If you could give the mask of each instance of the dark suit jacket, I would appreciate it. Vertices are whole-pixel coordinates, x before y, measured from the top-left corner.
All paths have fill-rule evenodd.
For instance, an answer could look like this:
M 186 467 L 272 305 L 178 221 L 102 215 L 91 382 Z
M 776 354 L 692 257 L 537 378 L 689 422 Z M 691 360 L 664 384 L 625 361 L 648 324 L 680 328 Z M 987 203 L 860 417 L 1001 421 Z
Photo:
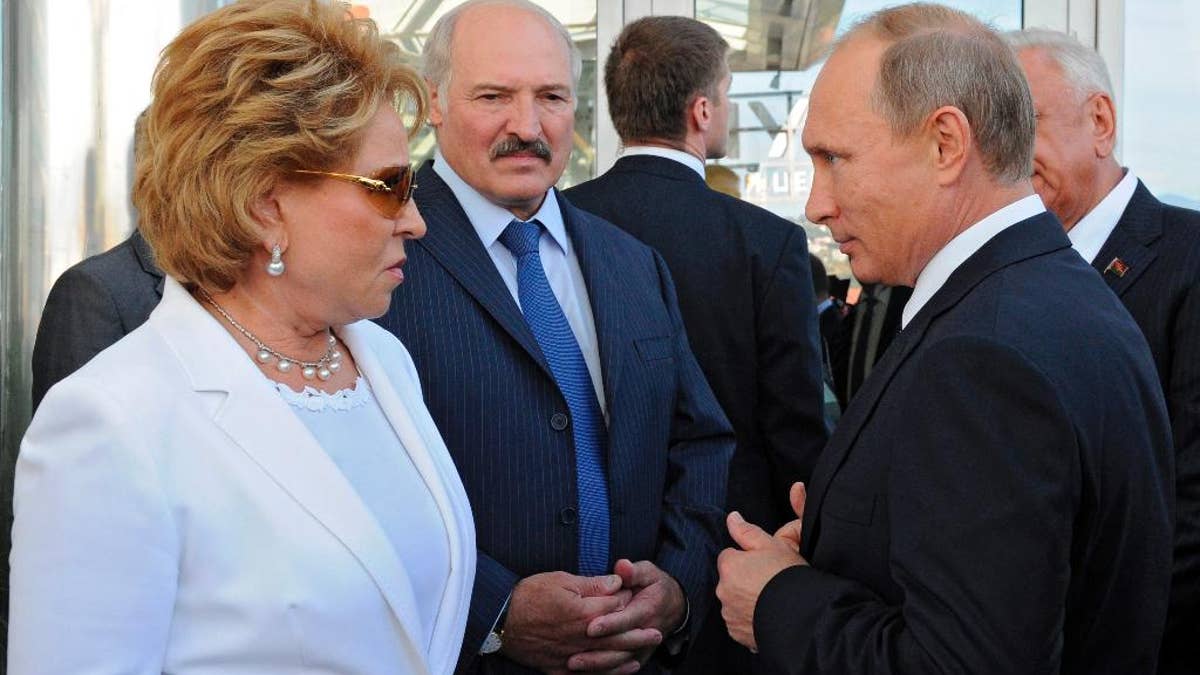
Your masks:
M 793 481 L 806 481 L 828 436 L 824 421 L 820 343 L 806 239 L 803 229 L 759 207 L 710 189 L 698 174 L 675 160 L 650 156 L 630 156 L 619 159 L 609 172 L 565 192 L 573 204 L 610 221 L 661 253 L 679 292 L 679 304 L 693 351 L 737 435 L 737 448 L 729 470 L 728 506 L 771 531 L 793 518 L 787 495 Z
M 864 315 L 864 301 L 860 295 L 860 300 L 851 307 L 846 317 L 841 321 L 838 334 L 830 343 L 830 361 L 835 393 L 843 409 L 847 407 L 855 392 L 850 389 L 848 380 L 855 347 L 854 336 L 855 325 L 861 321 Z M 879 338 L 874 353 L 874 361 L 864 364 L 871 367 L 882 358 L 891 343 L 900 330 L 903 310 L 913 291 L 911 287 L 894 285 L 891 289 L 884 312 Z M 868 349 L 869 332 L 866 326 L 859 333 L 859 348 Z
M 1177 498 L 1175 560 L 1168 622 L 1159 673 L 1200 673 L 1200 216 L 1198 212 L 1161 204 L 1140 181 L 1129 204 L 1093 264 L 1129 311 L 1147 339 L 1161 379 L 1175 438 Z M 1128 268 L 1122 276 L 1106 268 L 1118 257 Z
M 1173 492 L 1173 455 L 1165 404 L 1144 339 L 1124 308 L 1071 247 L 1057 219 L 1046 212 L 1004 230 L 968 259 L 898 336 L 845 413 L 813 475 L 803 525 L 802 553 L 813 566 L 788 568 L 766 584 L 755 611 L 755 632 L 760 650 L 782 673 L 1087 673 L 1153 673 L 1166 613 L 1170 572 Z
M 517 580 L 539 572 L 577 569 L 578 539 L 575 467 L 571 430 L 551 421 L 567 411 L 566 403 L 519 309 L 451 190 L 428 165 L 418 174 L 416 200 L 428 224 L 428 235 L 410 246 L 405 283 L 395 292 L 390 310 L 379 322 L 403 340 L 415 360 L 428 406 L 457 465 L 474 510 L 479 555 L 471 611 L 458 672 L 530 673 L 500 656 L 480 658 L 475 654 Z M 608 417 L 607 472 L 609 477 L 612 562 L 621 557 L 652 560 L 681 583 L 690 603 L 694 627 L 705 614 L 715 580 L 715 559 L 722 522 L 727 464 L 734 444 L 731 430 L 690 351 L 666 265 L 657 254 L 608 223 L 558 199 L 586 283 L 596 327 Z
M 49 388 L 82 366 L 94 356 L 142 324 L 161 299 L 163 287 L 163 273 L 154 265 L 152 253 L 137 229 L 129 238 L 108 251 L 88 258 L 70 268 L 60 276 L 51 289 L 41 317 L 32 354 L 32 401 L 35 410 Z

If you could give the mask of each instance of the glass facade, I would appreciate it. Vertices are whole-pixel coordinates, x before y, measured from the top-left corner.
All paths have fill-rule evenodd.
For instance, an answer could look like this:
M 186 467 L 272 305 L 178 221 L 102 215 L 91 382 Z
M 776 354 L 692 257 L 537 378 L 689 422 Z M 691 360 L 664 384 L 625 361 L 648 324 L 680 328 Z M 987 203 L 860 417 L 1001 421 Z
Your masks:
M 1200 3 L 1193 0 L 1157 0 L 1153 2 L 1126 0 L 1125 5 L 1124 38 L 1124 99 L 1118 102 L 1119 137 L 1122 163 L 1131 168 L 1162 201 L 1200 211 L 1200 176 L 1195 169 L 1200 163 L 1200 133 L 1196 128 L 1196 110 L 1200 109 L 1200 40 Z

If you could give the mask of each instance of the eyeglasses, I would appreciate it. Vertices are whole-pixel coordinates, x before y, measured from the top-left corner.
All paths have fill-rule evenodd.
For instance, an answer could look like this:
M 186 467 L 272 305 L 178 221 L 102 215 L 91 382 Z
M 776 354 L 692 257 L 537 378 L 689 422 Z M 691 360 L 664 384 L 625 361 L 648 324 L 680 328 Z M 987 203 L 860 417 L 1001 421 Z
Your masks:
M 378 172 L 376 177 L 367 177 L 356 175 L 322 171 L 295 169 L 293 173 L 322 176 L 356 184 L 368 190 L 368 200 L 378 213 L 386 218 L 395 218 L 410 200 L 417 185 L 413 181 L 415 173 L 410 165 L 388 167 Z

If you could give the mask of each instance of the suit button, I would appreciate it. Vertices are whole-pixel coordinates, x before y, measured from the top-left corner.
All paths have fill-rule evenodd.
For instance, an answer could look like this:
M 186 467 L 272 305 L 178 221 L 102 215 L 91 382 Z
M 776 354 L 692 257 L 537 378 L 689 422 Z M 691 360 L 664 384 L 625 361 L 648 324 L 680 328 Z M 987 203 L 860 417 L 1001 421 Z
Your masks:
M 571 525 L 575 523 L 577 519 L 576 508 L 568 507 L 561 510 L 559 514 L 560 522 L 565 525 Z
M 554 413 L 551 418 L 550 423 L 553 429 L 557 431 L 562 431 L 566 429 L 569 423 L 569 419 L 567 415 L 562 413 Z

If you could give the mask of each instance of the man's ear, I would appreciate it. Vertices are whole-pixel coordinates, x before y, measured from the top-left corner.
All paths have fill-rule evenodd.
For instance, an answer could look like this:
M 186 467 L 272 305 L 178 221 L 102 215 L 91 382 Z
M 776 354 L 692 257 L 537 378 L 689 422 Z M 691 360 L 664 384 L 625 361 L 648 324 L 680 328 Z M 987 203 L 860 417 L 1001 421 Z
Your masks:
M 427 78 L 425 81 L 430 97 L 430 103 L 428 117 L 428 121 L 430 125 L 436 127 L 440 125 L 443 120 L 442 107 L 445 103 L 442 99 L 442 97 L 438 87 Z
M 702 133 L 707 132 L 712 123 L 713 115 L 713 103 L 705 94 L 698 94 L 693 99 L 691 103 L 688 107 L 688 126 L 693 129 Z
M 930 150 L 933 155 L 933 163 L 939 185 L 946 186 L 956 182 L 966 166 L 973 143 L 970 125 L 964 113 L 955 106 L 942 106 L 931 114 L 926 125 Z
M 1110 97 L 1104 93 L 1093 93 L 1085 103 L 1086 113 L 1092 125 L 1092 133 L 1094 150 L 1098 158 L 1106 158 L 1112 155 L 1116 144 L 1116 126 L 1117 122 L 1115 105 Z

